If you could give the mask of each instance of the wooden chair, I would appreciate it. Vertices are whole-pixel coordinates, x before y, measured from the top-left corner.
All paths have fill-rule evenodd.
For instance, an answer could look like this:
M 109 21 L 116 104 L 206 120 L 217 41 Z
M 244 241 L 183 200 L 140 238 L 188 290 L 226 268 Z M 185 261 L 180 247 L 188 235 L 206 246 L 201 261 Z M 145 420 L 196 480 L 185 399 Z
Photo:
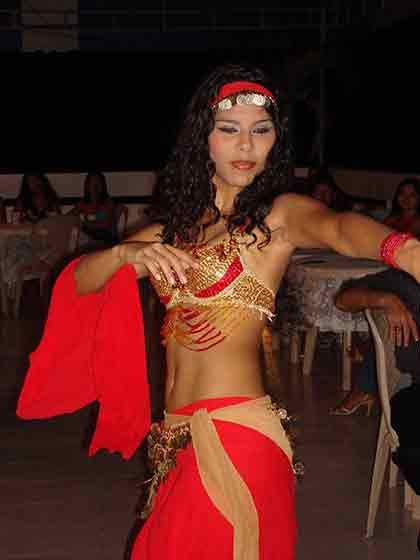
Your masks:
M 366 310 L 365 313 L 371 330 L 375 345 L 378 388 L 382 411 L 370 492 L 366 533 L 367 539 L 373 536 L 377 512 L 386 469 L 388 462 L 390 467 L 389 486 L 396 487 L 399 468 L 391 461 L 391 453 L 397 449 L 399 445 L 398 436 L 391 424 L 391 413 L 389 391 L 389 370 L 395 366 L 394 350 L 390 341 L 386 339 L 386 335 L 380 333 L 381 328 L 378 322 L 378 316 L 376 312 L 372 314 L 371 310 Z M 404 485 L 404 506 L 411 511 L 414 519 L 420 519 L 420 499 L 405 480 Z

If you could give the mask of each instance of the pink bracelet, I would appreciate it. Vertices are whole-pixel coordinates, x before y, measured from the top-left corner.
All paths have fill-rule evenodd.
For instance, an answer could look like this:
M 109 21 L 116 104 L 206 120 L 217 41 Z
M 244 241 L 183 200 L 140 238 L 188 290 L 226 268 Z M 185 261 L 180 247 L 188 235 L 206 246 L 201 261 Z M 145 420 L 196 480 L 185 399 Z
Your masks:
M 395 268 L 399 269 L 400 268 L 395 260 L 395 254 L 402 244 L 406 241 L 410 239 L 415 239 L 415 236 L 409 233 L 392 232 L 392 233 L 385 237 L 381 243 L 380 250 L 380 255 L 383 261 L 387 264 Z

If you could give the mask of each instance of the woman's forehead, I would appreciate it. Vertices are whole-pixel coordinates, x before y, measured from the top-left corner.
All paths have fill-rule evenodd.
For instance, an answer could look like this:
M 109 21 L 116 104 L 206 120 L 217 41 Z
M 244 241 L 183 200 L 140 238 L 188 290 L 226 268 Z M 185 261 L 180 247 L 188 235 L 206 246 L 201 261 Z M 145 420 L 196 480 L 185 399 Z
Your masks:
M 272 118 L 265 108 L 253 105 L 240 105 L 236 104 L 230 109 L 215 112 L 215 120 L 219 121 L 222 120 L 231 120 L 240 122 L 243 121 L 252 121 L 254 122 L 266 120 L 272 120 Z

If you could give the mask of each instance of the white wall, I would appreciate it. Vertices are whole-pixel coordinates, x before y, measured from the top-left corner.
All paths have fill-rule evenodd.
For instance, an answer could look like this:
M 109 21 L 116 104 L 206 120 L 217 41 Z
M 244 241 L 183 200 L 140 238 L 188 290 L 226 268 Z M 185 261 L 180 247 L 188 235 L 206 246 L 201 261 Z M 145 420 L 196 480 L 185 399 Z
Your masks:
M 108 189 L 111 196 L 150 196 L 156 179 L 156 174 L 153 172 L 110 172 L 105 173 Z M 85 174 L 79 173 L 48 173 L 47 175 L 52 185 L 60 197 L 80 197 L 83 193 L 83 186 Z M 0 195 L 4 198 L 15 198 L 18 194 L 22 177 L 22 174 L 9 174 L 5 175 L 0 175 Z
M 380 200 L 392 200 L 398 185 L 404 178 L 418 176 L 412 173 L 398 173 L 378 171 L 332 168 L 330 170 L 338 185 L 345 192 L 350 195 L 375 199 Z M 298 168 L 295 172 L 296 177 L 305 178 L 308 173 L 308 168 Z

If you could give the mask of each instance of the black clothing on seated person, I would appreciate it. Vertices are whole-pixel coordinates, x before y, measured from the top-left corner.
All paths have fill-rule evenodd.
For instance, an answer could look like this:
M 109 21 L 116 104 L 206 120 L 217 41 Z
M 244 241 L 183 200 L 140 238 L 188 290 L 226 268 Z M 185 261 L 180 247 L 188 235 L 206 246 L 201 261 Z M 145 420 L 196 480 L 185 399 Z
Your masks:
M 368 275 L 356 280 L 351 280 L 343 285 L 342 288 L 359 287 L 364 287 L 380 291 L 393 293 L 398 296 L 411 313 L 420 331 L 420 285 L 409 275 L 401 270 L 393 269 L 389 269 L 378 273 Z M 411 373 L 414 382 L 420 383 L 420 343 L 412 340 L 407 347 L 403 346 L 395 348 L 396 362 L 397 368 L 402 372 Z
M 411 374 L 413 381 L 412 385 L 396 393 L 391 400 L 391 423 L 398 435 L 400 446 L 393 455 L 393 460 L 403 472 L 405 478 L 416 493 L 420 495 L 420 431 L 418 427 L 420 423 L 420 342 L 411 340 L 409 346 L 396 346 L 395 351 L 397 368 L 402 372 Z M 413 278 L 403 271 L 391 269 L 379 273 L 368 275 L 357 280 L 352 280 L 344 285 L 348 287 L 364 287 L 385 292 L 390 292 L 398 296 L 411 313 L 420 331 L 420 286 Z
M 415 383 L 411 386 L 403 389 L 394 395 L 391 400 L 391 412 L 392 426 L 398 434 L 400 445 L 393 455 L 393 460 L 403 472 L 404 477 L 416 493 L 420 495 L 420 432 L 419 428 L 420 420 L 420 385 Z

